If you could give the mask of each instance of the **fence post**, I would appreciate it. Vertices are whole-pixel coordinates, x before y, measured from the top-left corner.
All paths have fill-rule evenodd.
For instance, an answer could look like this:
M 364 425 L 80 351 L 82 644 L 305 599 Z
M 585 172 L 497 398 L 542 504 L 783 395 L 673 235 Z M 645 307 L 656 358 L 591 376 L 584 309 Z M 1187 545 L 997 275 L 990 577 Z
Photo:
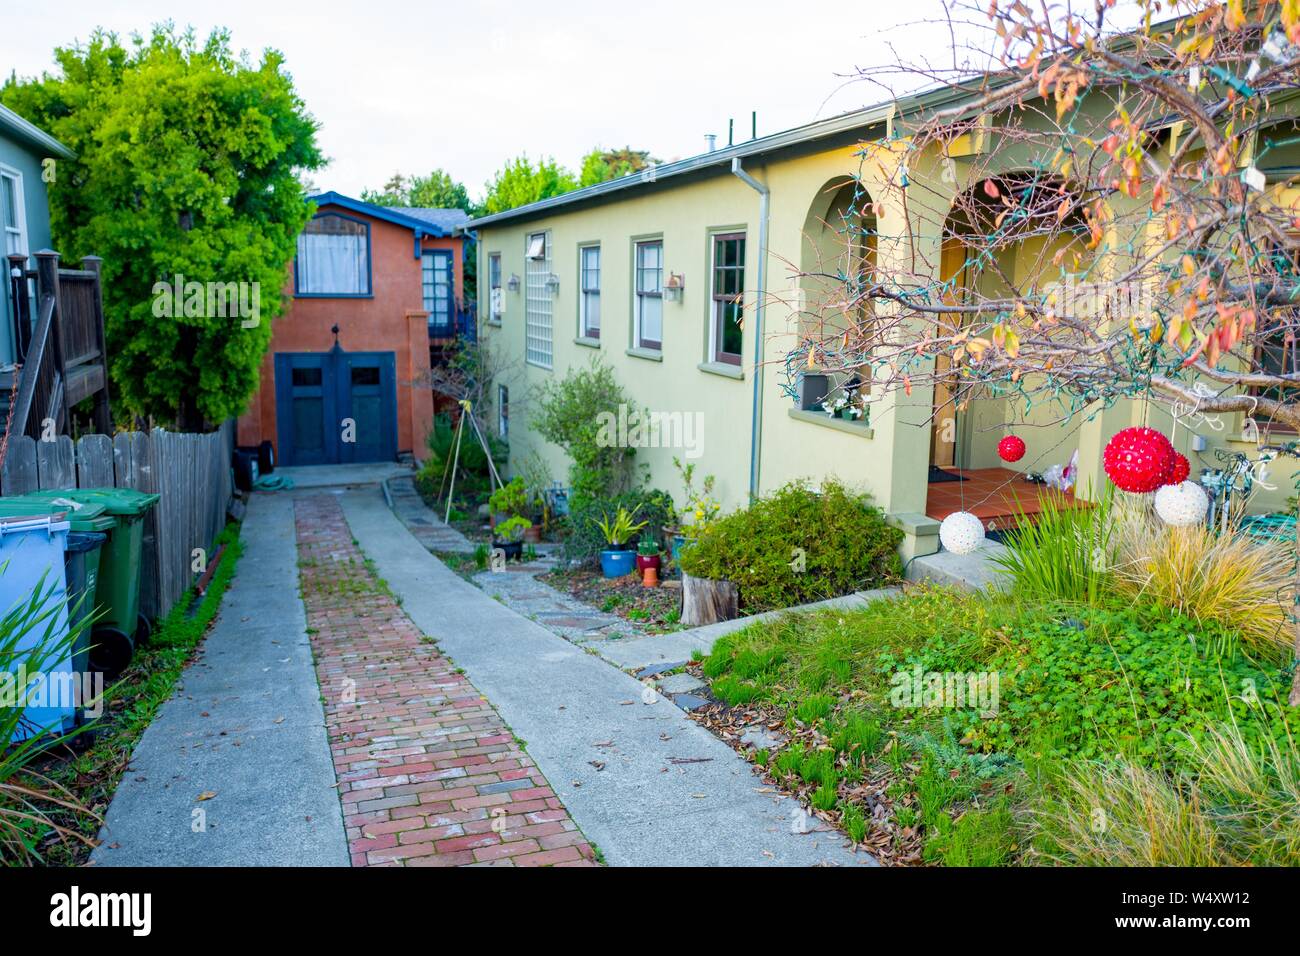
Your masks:
M 82 269 L 93 274 L 93 296 L 95 312 L 94 326 L 103 372 L 103 388 L 94 395 L 94 416 L 95 428 L 99 433 L 107 435 L 112 433 L 112 423 L 109 384 L 108 355 L 105 336 L 101 278 L 103 258 L 94 255 L 82 257 Z
M 27 285 L 27 257 L 22 254 L 12 254 L 7 257 L 11 297 L 15 358 L 15 362 L 20 365 L 25 363 L 31 339 L 31 329 L 30 302 Z
M 54 349 L 54 361 L 58 376 L 58 389 L 61 399 L 59 408 L 37 410 L 43 418 L 54 412 L 56 430 L 61 433 L 69 420 L 70 409 L 67 403 L 66 372 L 62 328 L 63 323 L 58 252 L 48 249 L 36 252 L 38 299 L 42 302 L 47 295 L 54 299 L 54 309 L 52 318 L 50 346 Z

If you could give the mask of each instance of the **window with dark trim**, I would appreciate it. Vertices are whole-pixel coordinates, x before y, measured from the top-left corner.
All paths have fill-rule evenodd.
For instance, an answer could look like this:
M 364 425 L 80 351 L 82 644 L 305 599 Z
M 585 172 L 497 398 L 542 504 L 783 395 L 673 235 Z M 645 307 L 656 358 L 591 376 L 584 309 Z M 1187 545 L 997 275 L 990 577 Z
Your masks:
M 501 322 L 504 302 L 501 279 L 501 253 L 491 253 L 488 257 L 488 272 L 489 306 L 488 321 L 497 324 Z
M 634 345 L 641 348 L 656 350 L 662 349 L 663 321 L 663 252 L 661 239 L 636 243 L 635 249 L 635 330 Z
M 597 340 L 600 336 L 600 285 L 601 251 L 598 245 L 580 247 L 580 266 L 579 335 Z
M 430 334 L 436 337 L 447 337 L 454 334 L 453 296 L 452 279 L 453 267 L 452 252 L 443 250 L 427 250 L 422 253 L 422 294 L 424 310 L 428 313 L 428 326 Z
M 334 213 L 322 213 L 309 220 L 298 238 L 295 265 L 295 294 L 303 296 L 333 296 L 348 297 L 369 296 L 371 292 L 370 259 L 370 229 L 366 222 Z
M 711 291 L 711 361 L 739 366 L 742 362 L 743 336 L 743 306 L 745 234 L 724 234 L 713 236 Z

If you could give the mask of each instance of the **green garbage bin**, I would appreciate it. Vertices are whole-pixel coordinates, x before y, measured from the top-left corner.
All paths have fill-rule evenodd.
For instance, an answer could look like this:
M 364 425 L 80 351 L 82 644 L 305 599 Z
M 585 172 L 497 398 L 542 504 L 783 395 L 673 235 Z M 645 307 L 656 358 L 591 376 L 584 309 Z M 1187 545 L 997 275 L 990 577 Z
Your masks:
M 70 524 L 65 553 L 65 580 L 68 598 L 69 624 L 73 628 L 94 614 L 97 603 L 96 593 L 102 545 L 116 525 L 116 520 L 105 514 L 102 505 L 70 502 L 62 503 L 42 497 L 15 496 L 0 499 L 0 520 L 15 518 L 51 516 L 61 518 Z M 90 626 L 85 626 L 77 633 L 72 646 L 72 670 L 78 675 L 89 670 L 89 653 L 92 643 Z
M 144 517 L 161 496 L 132 489 L 106 488 L 77 488 L 34 492 L 26 497 L 39 497 L 55 503 L 95 505 L 103 507 L 103 514 L 115 520 L 115 528 L 110 532 L 100 557 L 96 599 L 103 615 L 92 634 L 91 667 L 114 676 L 128 664 L 136 644 L 147 637 L 149 627 L 139 611 L 143 525 Z

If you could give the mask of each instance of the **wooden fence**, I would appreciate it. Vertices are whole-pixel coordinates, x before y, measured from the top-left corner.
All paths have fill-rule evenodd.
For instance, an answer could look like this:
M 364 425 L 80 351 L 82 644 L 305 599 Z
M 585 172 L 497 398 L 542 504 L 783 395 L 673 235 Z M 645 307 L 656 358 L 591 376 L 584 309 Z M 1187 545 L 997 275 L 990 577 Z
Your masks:
M 80 487 L 123 487 L 162 495 L 145 520 L 140 610 L 151 619 L 165 615 L 195 580 L 193 548 L 201 548 L 211 557 L 215 537 L 223 529 L 232 493 L 230 465 L 234 438 L 233 423 L 229 423 L 209 434 L 184 434 L 155 429 L 150 433 L 130 432 L 111 436 L 99 434 L 83 436 L 75 443 L 65 435 L 50 441 L 35 441 L 27 436 L 11 435 L 0 473 L 0 495 L 16 495 L 35 490 Z

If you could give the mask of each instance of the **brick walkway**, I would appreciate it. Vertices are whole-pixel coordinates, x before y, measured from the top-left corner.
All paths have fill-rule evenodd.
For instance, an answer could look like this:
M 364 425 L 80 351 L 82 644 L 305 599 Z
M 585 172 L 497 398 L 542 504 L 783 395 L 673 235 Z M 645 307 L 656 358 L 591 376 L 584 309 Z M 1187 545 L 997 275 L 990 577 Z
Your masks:
M 296 501 L 296 526 L 301 584 L 353 865 L 562 865 L 593 865 L 593 852 L 554 792 L 490 704 L 420 632 L 366 566 L 334 495 L 317 495 Z

